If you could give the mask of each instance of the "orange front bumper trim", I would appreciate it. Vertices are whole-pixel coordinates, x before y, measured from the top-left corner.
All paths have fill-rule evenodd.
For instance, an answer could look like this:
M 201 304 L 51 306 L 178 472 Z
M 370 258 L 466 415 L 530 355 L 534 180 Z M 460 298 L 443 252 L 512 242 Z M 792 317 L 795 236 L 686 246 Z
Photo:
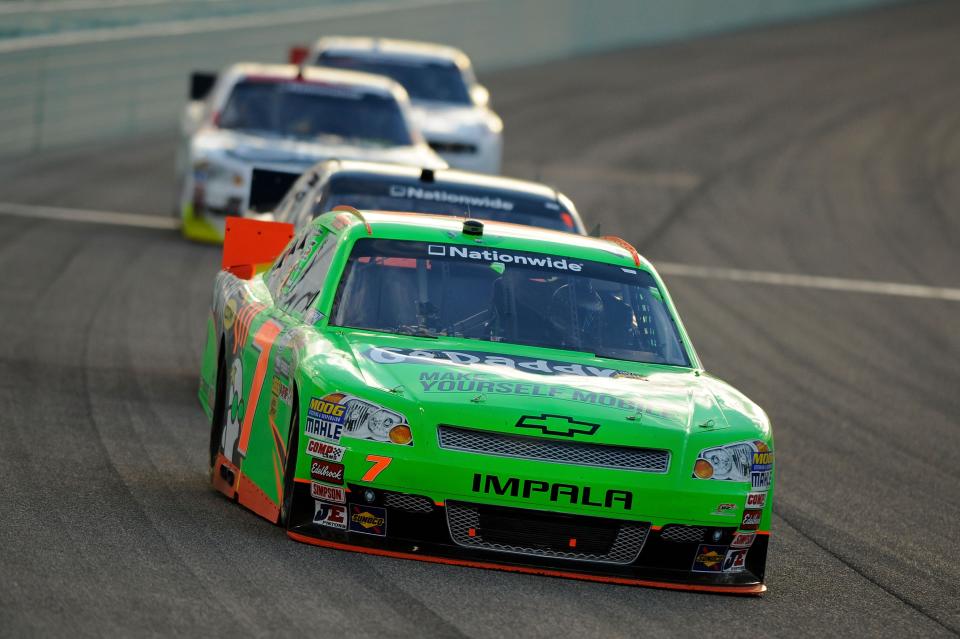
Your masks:
M 612 576 L 593 575 L 552 569 L 509 565 L 393 551 L 389 550 L 341 543 L 311 537 L 287 530 L 287 535 L 293 540 L 308 544 L 345 551 L 356 552 L 373 555 L 451 565 L 582 580 L 595 582 L 676 590 L 741 595 L 759 595 L 766 591 L 766 586 L 762 584 L 747 586 L 729 586 L 698 584 L 687 584 Z

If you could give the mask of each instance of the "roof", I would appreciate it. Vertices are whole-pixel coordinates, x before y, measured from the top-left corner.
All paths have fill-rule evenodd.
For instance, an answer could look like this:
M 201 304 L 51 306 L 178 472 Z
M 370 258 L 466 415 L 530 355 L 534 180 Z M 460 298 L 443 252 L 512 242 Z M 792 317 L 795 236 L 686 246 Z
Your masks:
M 383 76 L 353 71 L 322 67 L 308 67 L 302 68 L 296 65 L 284 64 L 272 64 L 250 63 L 245 62 L 231 65 L 224 71 L 224 75 L 233 75 L 247 77 L 255 77 L 294 81 L 299 79 L 304 81 L 343 85 L 381 92 L 385 94 L 407 94 L 402 86 L 387 77 Z
M 517 224 L 483 220 L 483 238 L 491 238 L 490 242 L 477 242 L 478 249 L 523 250 L 570 258 L 583 259 L 632 267 L 637 266 L 633 253 L 618 242 Z M 369 235 L 408 240 L 447 243 L 457 240 L 462 243 L 475 242 L 475 238 L 461 234 L 466 217 L 378 211 L 361 211 L 353 213 L 336 209 L 317 218 L 313 223 L 328 226 L 331 220 L 336 219 L 338 228 L 351 227 L 350 235 L 359 238 Z M 649 262 L 637 254 L 640 265 L 647 270 L 653 270 Z
M 433 182 L 424 182 L 425 186 L 439 187 L 456 185 L 509 191 L 555 200 L 559 197 L 558 191 L 552 187 L 538 182 L 451 169 L 435 169 L 433 173 Z M 325 163 L 330 168 L 331 176 L 342 175 L 353 177 L 367 176 L 403 180 L 420 183 L 423 172 L 421 168 L 395 164 L 373 162 L 342 160 L 332 160 Z
M 379 57 L 402 58 L 428 61 L 432 60 L 452 62 L 462 67 L 469 66 L 469 59 L 464 52 L 455 47 L 429 42 L 355 36 L 329 36 L 318 39 L 311 50 L 314 55 L 321 52 Z

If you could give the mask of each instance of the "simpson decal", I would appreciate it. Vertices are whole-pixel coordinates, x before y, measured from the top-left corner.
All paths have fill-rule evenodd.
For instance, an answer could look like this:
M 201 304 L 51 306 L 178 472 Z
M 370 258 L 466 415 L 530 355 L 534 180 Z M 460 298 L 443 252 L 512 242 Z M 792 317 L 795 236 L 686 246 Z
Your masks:
M 745 510 L 741 524 L 741 529 L 746 530 L 757 530 L 759 527 L 762 515 L 762 510 Z
M 342 485 L 344 482 L 344 465 L 319 459 L 311 460 L 311 478 L 316 481 L 334 483 Z
M 308 439 L 306 447 L 307 454 L 317 458 L 324 459 L 330 461 L 337 462 L 341 461 L 347 448 L 314 439 Z
M 346 506 L 342 505 L 320 501 L 315 501 L 315 514 L 313 519 L 313 523 L 318 525 L 346 530 L 347 526 Z
M 700 545 L 695 556 L 692 568 L 693 572 L 721 572 L 726 554 L 727 546 Z
M 744 548 L 742 549 L 734 549 L 727 551 L 723 564 L 722 571 L 725 572 L 743 572 L 745 569 L 745 562 L 748 550 L 749 549 Z
M 386 532 L 387 514 L 384 508 L 370 506 L 350 504 L 350 512 L 349 531 L 380 536 L 385 536 Z
M 332 502 L 345 503 L 345 490 L 341 487 L 311 482 L 311 494 L 314 499 L 324 500 Z
M 736 532 L 731 543 L 731 547 L 738 547 L 743 548 L 750 547 L 755 539 L 756 533 L 750 532 Z

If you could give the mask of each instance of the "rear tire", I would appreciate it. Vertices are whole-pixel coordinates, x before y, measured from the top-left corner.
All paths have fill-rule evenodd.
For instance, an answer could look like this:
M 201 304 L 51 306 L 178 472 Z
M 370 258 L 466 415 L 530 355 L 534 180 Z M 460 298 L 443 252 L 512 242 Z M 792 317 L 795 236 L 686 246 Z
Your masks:
M 294 386 L 291 416 L 287 446 L 287 454 L 284 466 L 283 491 L 278 525 L 289 528 L 290 515 L 292 510 L 294 493 L 296 484 L 295 479 L 297 458 L 299 451 L 299 411 L 298 394 Z

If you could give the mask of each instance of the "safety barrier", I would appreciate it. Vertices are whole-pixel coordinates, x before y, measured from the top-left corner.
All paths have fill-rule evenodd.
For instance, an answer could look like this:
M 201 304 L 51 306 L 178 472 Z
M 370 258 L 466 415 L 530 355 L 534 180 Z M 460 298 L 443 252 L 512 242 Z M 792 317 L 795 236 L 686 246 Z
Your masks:
M 186 94 L 188 73 L 194 69 L 215 70 L 239 60 L 284 61 L 289 44 L 310 42 L 322 34 L 366 34 L 454 43 L 467 51 L 480 71 L 543 61 L 630 44 L 656 42 L 756 24 L 809 17 L 852 8 L 889 3 L 887 0 L 365 0 L 291 8 L 283 4 L 269 13 L 205 17 L 176 21 L 48 34 L 0 40 L 0 153 L 7 155 L 72 144 L 93 143 L 107 137 L 167 128 L 175 125 Z

